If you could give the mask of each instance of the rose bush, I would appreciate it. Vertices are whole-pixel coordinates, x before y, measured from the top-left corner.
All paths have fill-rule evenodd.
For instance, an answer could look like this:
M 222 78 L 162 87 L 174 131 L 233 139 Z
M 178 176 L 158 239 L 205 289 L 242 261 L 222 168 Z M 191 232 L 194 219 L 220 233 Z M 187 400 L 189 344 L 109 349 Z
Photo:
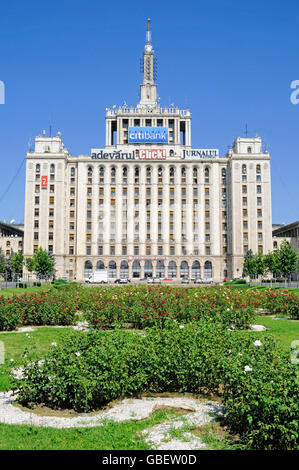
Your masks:
M 176 321 L 186 323 L 191 321 L 208 320 L 222 324 L 225 328 L 246 328 L 255 321 L 255 313 L 259 308 L 270 314 L 280 313 L 290 316 L 295 319 L 299 319 L 299 296 L 289 291 L 271 290 L 237 289 L 232 286 L 200 288 L 187 288 L 163 286 L 140 286 L 136 285 L 121 287 L 111 286 L 88 288 L 75 284 L 62 285 L 57 289 L 31 294 L 20 294 L 9 299 L 0 296 L 0 329 L 13 329 L 19 325 L 41 325 L 48 324 L 67 325 L 73 323 L 75 313 L 79 312 L 83 314 L 92 328 L 113 328 L 119 326 L 127 328 L 131 327 L 141 329 L 146 327 L 158 325 L 163 329 L 166 321 Z
M 19 326 L 23 325 L 68 325 L 73 324 L 77 306 L 74 298 L 62 292 L 56 293 L 52 291 L 48 291 L 41 293 L 15 295 L 10 298 L 0 297 L 0 330 L 12 330 Z
M 196 394 L 216 395 L 223 398 L 225 409 L 224 421 L 231 431 L 238 434 L 245 447 L 257 449 L 298 449 L 298 390 L 295 367 L 285 356 L 280 354 L 273 340 L 253 333 L 249 335 L 244 332 L 230 332 L 218 325 L 204 320 L 187 325 L 166 322 L 164 329 L 153 327 L 142 332 L 106 331 L 74 332 L 66 336 L 60 344 L 55 343 L 42 360 L 34 361 L 28 356 L 24 365 L 23 380 L 14 380 L 14 387 L 18 396 L 18 402 L 24 405 L 44 404 L 53 408 L 72 408 L 78 411 L 91 411 L 99 408 L 118 398 L 141 395 L 146 392 L 190 392 Z

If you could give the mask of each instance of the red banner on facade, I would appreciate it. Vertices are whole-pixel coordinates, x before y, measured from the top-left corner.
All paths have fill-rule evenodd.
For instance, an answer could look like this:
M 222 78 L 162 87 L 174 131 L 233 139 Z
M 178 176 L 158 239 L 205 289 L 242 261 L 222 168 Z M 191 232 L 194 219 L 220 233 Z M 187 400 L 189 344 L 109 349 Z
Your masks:
M 41 179 L 41 187 L 43 188 L 47 188 L 47 181 L 48 177 L 46 176 L 42 176 Z

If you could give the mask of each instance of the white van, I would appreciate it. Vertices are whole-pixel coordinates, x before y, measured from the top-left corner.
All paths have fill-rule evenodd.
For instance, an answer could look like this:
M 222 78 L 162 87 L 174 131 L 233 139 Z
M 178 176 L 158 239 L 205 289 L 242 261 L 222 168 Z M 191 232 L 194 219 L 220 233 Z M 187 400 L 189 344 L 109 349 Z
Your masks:
M 91 274 L 85 280 L 85 282 L 90 283 L 107 283 L 108 281 L 108 275 L 107 271 L 96 271 Z

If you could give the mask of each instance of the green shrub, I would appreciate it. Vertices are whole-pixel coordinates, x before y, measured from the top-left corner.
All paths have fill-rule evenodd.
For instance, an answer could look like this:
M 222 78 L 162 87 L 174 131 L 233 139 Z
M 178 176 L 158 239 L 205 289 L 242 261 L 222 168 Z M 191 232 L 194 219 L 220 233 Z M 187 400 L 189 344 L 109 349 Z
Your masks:
M 78 411 L 89 411 L 97 409 L 120 397 L 138 396 L 145 392 L 185 392 L 223 395 L 225 410 L 225 423 L 231 431 L 239 435 L 245 446 L 254 449 L 298 449 L 298 387 L 296 381 L 295 366 L 291 364 L 286 356 L 280 354 L 273 340 L 265 337 L 260 341 L 260 336 L 254 333 L 249 336 L 244 332 L 229 332 L 219 325 L 204 321 L 183 326 L 175 322 L 166 321 L 163 329 L 154 326 L 141 333 L 126 332 L 119 330 L 109 332 L 92 330 L 88 333 L 70 333 L 58 346 L 54 345 L 43 361 L 32 362 L 28 356 L 23 380 L 14 380 L 14 387 L 18 392 L 18 402 L 24 405 L 43 404 L 55 408 L 72 408 Z
M 290 363 L 288 355 L 280 354 L 271 339 L 263 337 L 261 342 L 246 338 L 240 341 L 237 349 L 232 343 L 230 359 L 225 376 L 224 403 L 227 408 L 225 420 L 232 432 L 240 435 L 242 441 L 249 447 L 254 449 L 285 450 L 298 448 L 298 386 L 295 367 Z M 262 343 L 258 346 L 254 345 Z

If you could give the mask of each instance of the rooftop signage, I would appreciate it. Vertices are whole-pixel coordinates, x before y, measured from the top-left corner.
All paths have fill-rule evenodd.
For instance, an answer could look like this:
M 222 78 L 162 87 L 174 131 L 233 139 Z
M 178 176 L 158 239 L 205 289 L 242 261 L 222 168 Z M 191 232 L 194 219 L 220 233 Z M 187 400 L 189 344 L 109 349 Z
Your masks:
M 168 127 L 129 127 L 128 136 L 128 142 L 131 143 L 168 143 Z
M 156 149 L 149 148 L 145 149 L 142 149 L 136 150 L 136 154 L 140 161 L 141 160 L 165 160 L 166 158 L 166 149 Z
M 182 159 L 187 160 L 193 160 L 208 159 L 219 158 L 219 149 L 193 149 L 185 150 L 186 149 L 182 150 Z
M 132 150 L 129 148 L 125 148 L 120 150 L 107 151 L 107 149 L 91 149 L 91 159 L 108 160 L 166 160 L 166 149 L 161 149 L 143 148 Z
M 130 152 L 128 151 L 116 150 L 109 152 L 105 149 L 91 149 L 91 158 L 93 159 L 108 160 L 135 160 L 135 149 Z

